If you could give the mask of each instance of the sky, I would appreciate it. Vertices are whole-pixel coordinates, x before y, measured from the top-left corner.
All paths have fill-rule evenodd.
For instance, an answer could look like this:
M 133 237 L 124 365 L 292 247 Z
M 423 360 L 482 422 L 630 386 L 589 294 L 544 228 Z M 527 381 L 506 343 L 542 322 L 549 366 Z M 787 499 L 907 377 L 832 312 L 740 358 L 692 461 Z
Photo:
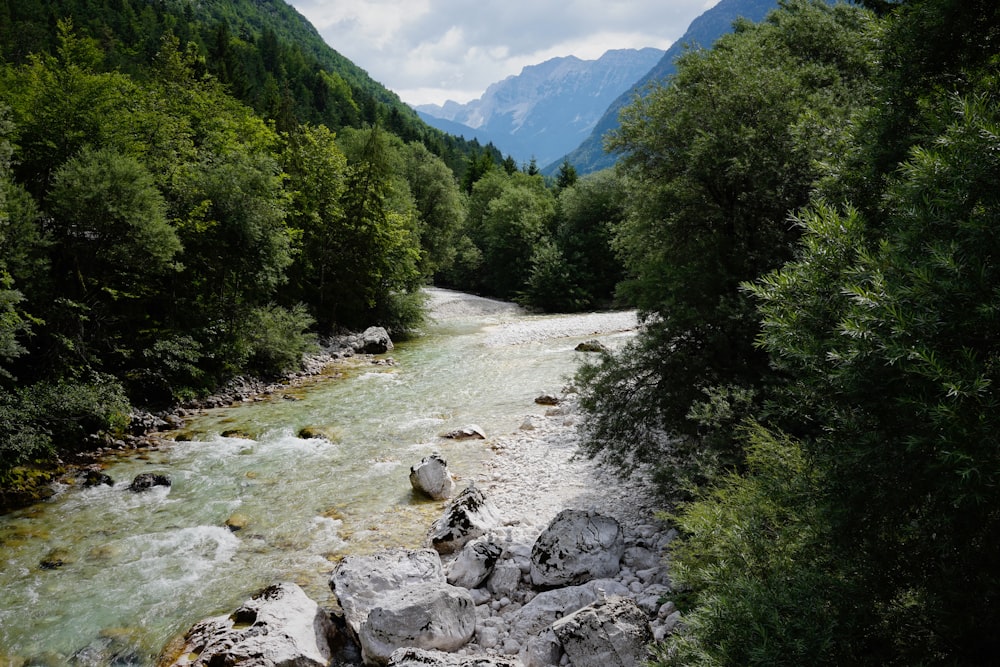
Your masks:
M 442 104 L 448 99 L 463 103 L 481 96 L 490 84 L 519 73 L 522 68 L 556 57 L 574 55 L 585 60 L 597 59 L 609 49 L 653 47 L 665 49 L 682 36 L 691 21 L 720 0 L 287 0 L 316 27 L 327 43 L 409 104 Z

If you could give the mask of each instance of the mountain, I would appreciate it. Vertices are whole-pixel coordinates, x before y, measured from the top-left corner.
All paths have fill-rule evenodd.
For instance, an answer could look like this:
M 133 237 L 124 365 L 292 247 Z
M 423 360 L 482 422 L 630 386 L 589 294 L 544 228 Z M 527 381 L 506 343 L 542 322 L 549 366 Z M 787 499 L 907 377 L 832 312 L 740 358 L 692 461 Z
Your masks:
M 77 34 L 97 40 L 103 54 L 103 67 L 141 77 L 149 76 L 166 35 L 177 37 L 182 48 L 193 48 L 204 69 L 227 87 L 231 94 L 285 131 L 301 123 L 324 124 L 334 130 L 378 123 L 407 141 L 420 141 L 458 173 L 464 169 L 468 159 L 482 151 L 480 146 L 447 135 L 423 122 L 410 106 L 325 42 L 312 24 L 283 0 L 62 0 L 0 0 L 0 48 L 6 61 L 17 65 L 28 61 L 31 54 L 55 53 L 58 47 L 57 24 L 60 19 L 70 19 Z
M 708 48 L 721 36 L 731 31 L 733 22 L 740 17 L 758 22 L 779 5 L 779 0 L 721 0 L 718 4 L 695 19 L 681 38 L 668 49 L 656 65 L 608 106 L 589 135 L 577 148 L 562 156 L 558 156 L 551 162 L 539 162 L 544 165 L 543 173 L 554 174 L 564 160 L 568 160 L 582 174 L 593 172 L 612 166 L 618 158 L 603 151 L 603 138 L 606 133 L 619 127 L 618 116 L 621 109 L 642 94 L 650 83 L 664 81 L 675 72 L 674 60 L 690 48 Z
M 492 142 L 503 152 L 523 163 L 534 157 L 539 164 L 545 164 L 564 154 L 587 137 L 609 104 L 661 59 L 664 52 L 655 48 L 610 50 L 596 60 L 582 60 L 573 56 L 556 58 L 523 69 L 520 73 L 490 86 L 481 98 L 465 104 L 449 101 L 442 105 L 423 105 L 416 107 L 422 118 L 431 125 L 449 133 L 477 139 L 482 143 Z

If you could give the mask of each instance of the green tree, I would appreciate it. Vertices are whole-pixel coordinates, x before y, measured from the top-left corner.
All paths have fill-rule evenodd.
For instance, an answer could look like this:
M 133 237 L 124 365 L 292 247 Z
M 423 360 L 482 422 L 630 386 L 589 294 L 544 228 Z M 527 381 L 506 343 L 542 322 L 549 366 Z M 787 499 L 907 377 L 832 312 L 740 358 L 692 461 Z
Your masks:
M 481 289 L 492 295 L 502 298 L 513 298 L 522 290 L 530 275 L 532 257 L 536 248 L 543 239 L 551 238 L 556 211 L 555 198 L 545 185 L 541 175 L 529 176 L 518 172 L 508 177 L 497 170 L 487 175 L 474 186 L 470 204 L 470 234 L 481 252 L 482 262 L 479 268 Z
M 760 392 L 770 375 L 767 355 L 753 345 L 760 321 L 751 298 L 739 288 L 742 282 L 759 276 L 789 260 L 799 230 L 786 220 L 790 211 L 806 204 L 823 163 L 844 140 L 852 112 L 867 98 L 875 36 L 866 13 L 853 7 L 798 0 L 786 3 L 760 24 L 738 23 L 735 33 L 721 38 L 710 51 L 691 51 L 680 59 L 673 79 L 626 109 L 611 147 L 622 150 L 628 209 L 627 217 L 617 230 L 615 243 L 628 272 L 620 294 L 638 306 L 648 327 L 622 355 L 606 358 L 582 372 L 582 406 L 595 417 L 587 448 L 592 452 L 621 447 L 632 450 L 614 454 L 620 463 L 643 461 L 661 466 L 674 479 L 674 490 L 703 480 L 730 466 L 741 466 L 742 452 L 726 426 L 688 418 L 703 408 L 715 388 L 745 396 Z M 709 443 L 716 452 L 704 456 Z M 707 465 L 688 465 L 696 459 Z
M 997 613 L 989 601 L 1000 592 L 1000 572 L 985 554 L 1000 548 L 1000 516 L 995 482 L 1000 476 L 1000 458 L 994 445 L 997 428 L 997 361 L 1000 357 L 996 254 L 1000 202 L 992 185 L 1000 174 L 996 128 L 1000 127 L 1000 102 L 994 94 L 996 78 L 984 80 L 982 95 L 952 100 L 954 107 L 939 136 L 915 147 L 888 187 L 878 224 L 869 224 L 855 212 L 817 208 L 802 219 L 813 238 L 800 259 L 756 288 L 765 316 L 764 345 L 795 380 L 782 404 L 795 424 L 805 424 L 804 446 L 827 479 L 823 492 L 830 498 L 825 519 L 845 539 L 838 549 L 861 581 L 865 595 L 853 602 L 876 632 L 872 654 L 910 656 L 943 655 L 968 665 L 986 660 L 996 649 Z
M 289 271 L 290 279 L 288 290 L 292 299 L 306 302 L 323 328 L 330 328 L 341 286 L 333 279 L 338 261 L 338 233 L 344 222 L 343 198 L 347 184 L 347 160 L 335 140 L 335 135 L 324 126 L 302 126 L 289 136 L 283 158 L 284 169 L 288 176 L 287 187 L 291 194 L 289 226 L 295 230 L 300 248 Z

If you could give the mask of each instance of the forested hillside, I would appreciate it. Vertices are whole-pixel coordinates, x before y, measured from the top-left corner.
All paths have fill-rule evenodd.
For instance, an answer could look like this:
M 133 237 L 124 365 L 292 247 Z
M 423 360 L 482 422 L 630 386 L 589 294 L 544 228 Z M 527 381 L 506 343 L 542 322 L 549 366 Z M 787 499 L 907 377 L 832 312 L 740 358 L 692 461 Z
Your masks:
M 133 404 L 154 409 L 206 393 L 239 374 L 274 376 L 296 369 L 321 335 L 379 324 L 402 336 L 421 321 L 419 287 L 433 280 L 550 309 L 577 309 L 610 302 L 621 269 L 610 248 L 610 225 L 621 207 L 599 182 L 577 184 L 569 164 L 557 180 L 546 183 L 532 163 L 522 171 L 493 147 L 457 139 L 426 126 L 393 95 L 326 46 L 307 23 L 283 2 L 211 2 L 115 0 L 1 1 L 0 6 L 0 468 L 0 491 L 10 503 L 31 497 L 73 453 L 96 448 L 127 431 Z
M 683 613 L 683 629 L 657 648 L 659 665 L 984 665 L 996 660 L 1000 571 L 1000 423 L 997 388 L 1000 357 L 1000 96 L 1000 7 L 985 0 L 868 0 L 856 6 L 789 0 L 760 25 L 743 22 L 710 49 L 682 55 L 672 80 L 626 108 L 611 145 L 624 151 L 625 212 L 612 240 L 626 266 L 623 290 L 639 305 L 646 327 L 630 346 L 582 369 L 578 378 L 587 415 L 587 449 L 623 470 L 654 474 L 662 484 L 664 506 L 681 531 L 670 553 L 675 602 Z

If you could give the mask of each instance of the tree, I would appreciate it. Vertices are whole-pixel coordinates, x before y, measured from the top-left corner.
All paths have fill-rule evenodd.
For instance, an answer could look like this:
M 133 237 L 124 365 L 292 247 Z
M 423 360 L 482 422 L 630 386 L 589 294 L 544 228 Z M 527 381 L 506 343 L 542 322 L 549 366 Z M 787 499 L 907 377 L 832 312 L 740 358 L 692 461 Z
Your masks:
M 1000 503 L 994 481 L 1000 478 L 1000 458 L 994 445 L 997 429 L 996 362 L 1000 357 L 996 257 L 1000 201 L 991 185 L 1000 175 L 996 127 L 1000 127 L 1000 105 L 992 76 L 982 83 L 984 94 L 952 100 L 954 107 L 939 136 L 915 147 L 887 188 L 882 216 L 872 225 L 855 212 L 817 207 L 802 218 L 812 237 L 800 259 L 755 288 L 765 316 L 763 343 L 783 369 L 796 378 L 780 404 L 803 429 L 804 448 L 827 479 L 822 492 L 829 500 L 824 518 L 837 533 L 849 537 L 838 547 L 866 593 L 853 602 L 879 631 L 871 651 L 900 655 L 948 655 L 967 665 L 985 660 L 997 650 L 996 612 L 989 600 L 1000 594 L 1000 572 L 984 554 L 1000 548 Z M 914 637 L 915 624 L 927 629 Z
M 743 456 L 730 428 L 732 421 L 706 421 L 689 418 L 726 393 L 752 410 L 758 403 L 744 398 L 759 395 L 770 377 L 767 355 L 753 345 L 760 321 L 753 302 L 739 285 L 777 267 L 789 259 L 799 230 L 787 221 L 789 212 L 807 203 L 822 163 L 845 138 L 852 110 L 866 99 L 874 35 L 866 30 L 867 14 L 855 8 L 803 1 L 788 2 L 757 26 L 743 22 L 708 51 L 692 51 L 681 57 L 673 79 L 623 111 L 621 127 L 610 144 L 622 152 L 629 214 L 616 231 L 615 246 L 625 263 L 627 278 L 620 290 L 623 297 L 638 305 L 647 327 L 630 348 L 583 371 L 582 405 L 594 418 L 587 448 L 593 453 L 620 446 L 633 449 L 617 458 L 622 463 L 636 459 L 665 467 L 675 478 L 675 491 L 740 463 Z M 637 429 L 649 437 L 633 438 Z

